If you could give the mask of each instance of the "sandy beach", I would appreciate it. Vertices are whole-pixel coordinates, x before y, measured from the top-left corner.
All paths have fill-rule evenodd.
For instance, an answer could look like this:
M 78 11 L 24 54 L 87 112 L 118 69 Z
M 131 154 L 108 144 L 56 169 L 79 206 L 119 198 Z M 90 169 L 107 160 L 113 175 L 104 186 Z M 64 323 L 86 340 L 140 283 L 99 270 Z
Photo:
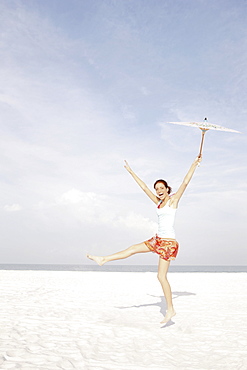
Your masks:
M 32 370 L 39 369 L 132 370 L 147 369 L 151 370 L 166 369 L 193 369 L 200 370 L 247 369 L 247 273 L 169 273 L 177 315 L 165 327 L 159 324 L 165 312 L 165 304 L 160 286 L 155 273 L 113 272 L 43 271 L 0 271 L 1 284 L 0 289 L 1 298 L 0 313 L 1 320 L 0 335 L 0 369 L 19 369 Z

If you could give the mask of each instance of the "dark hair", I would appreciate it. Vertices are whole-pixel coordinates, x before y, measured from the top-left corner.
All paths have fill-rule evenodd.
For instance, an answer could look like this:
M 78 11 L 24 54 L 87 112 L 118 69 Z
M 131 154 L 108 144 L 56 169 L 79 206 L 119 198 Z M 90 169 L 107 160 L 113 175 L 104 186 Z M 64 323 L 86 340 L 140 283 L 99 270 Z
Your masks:
M 169 185 L 168 187 L 168 183 L 164 180 L 162 179 L 158 179 L 160 180 L 155 181 L 154 185 L 154 189 L 155 187 L 159 182 L 163 184 L 167 189 L 168 194 L 170 194 L 172 190 L 172 189 Z

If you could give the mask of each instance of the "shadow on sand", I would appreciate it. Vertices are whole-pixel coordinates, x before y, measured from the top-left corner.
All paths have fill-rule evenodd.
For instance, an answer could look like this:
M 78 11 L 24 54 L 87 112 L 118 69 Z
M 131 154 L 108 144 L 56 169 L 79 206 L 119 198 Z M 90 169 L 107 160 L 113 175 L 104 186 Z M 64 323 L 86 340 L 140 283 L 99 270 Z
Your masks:
M 119 309 L 138 308 L 145 307 L 156 306 L 160 308 L 160 313 L 164 316 L 165 316 L 167 307 L 166 306 L 166 301 L 164 296 L 160 296 L 148 295 L 152 297 L 158 298 L 161 299 L 157 302 L 151 303 L 146 304 L 129 306 L 121 307 L 115 307 Z M 183 296 L 187 296 L 196 295 L 196 293 L 186 292 L 173 292 L 173 299 L 175 299 Z M 162 328 L 170 326 L 175 324 L 171 319 L 169 322 L 162 326 Z

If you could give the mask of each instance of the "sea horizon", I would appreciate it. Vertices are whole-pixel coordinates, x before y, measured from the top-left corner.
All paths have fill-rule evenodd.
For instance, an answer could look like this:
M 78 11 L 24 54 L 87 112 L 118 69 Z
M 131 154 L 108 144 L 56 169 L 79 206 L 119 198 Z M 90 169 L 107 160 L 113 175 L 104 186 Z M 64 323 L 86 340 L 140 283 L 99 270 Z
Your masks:
M 101 266 L 88 264 L 87 265 L 71 264 L 0 264 L 0 270 L 29 270 L 36 271 L 76 271 L 80 272 L 87 271 L 118 272 L 157 272 L 158 266 L 156 265 L 118 265 L 114 264 Z M 180 273 L 187 272 L 227 272 L 231 273 L 243 272 L 247 272 L 247 266 L 243 265 L 242 266 L 218 265 L 171 265 L 168 272 L 176 272 Z

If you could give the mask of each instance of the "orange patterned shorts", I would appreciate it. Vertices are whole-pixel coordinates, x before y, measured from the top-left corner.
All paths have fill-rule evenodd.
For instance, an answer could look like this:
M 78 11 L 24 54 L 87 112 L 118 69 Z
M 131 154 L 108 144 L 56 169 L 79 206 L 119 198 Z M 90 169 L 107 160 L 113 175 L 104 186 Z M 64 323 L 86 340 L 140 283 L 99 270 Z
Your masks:
M 161 258 L 167 261 L 175 260 L 176 256 L 177 256 L 179 244 L 178 243 L 175 239 L 165 239 L 161 238 L 156 235 L 150 239 L 144 242 L 149 249 L 153 252 L 157 253 L 160 257 Z

